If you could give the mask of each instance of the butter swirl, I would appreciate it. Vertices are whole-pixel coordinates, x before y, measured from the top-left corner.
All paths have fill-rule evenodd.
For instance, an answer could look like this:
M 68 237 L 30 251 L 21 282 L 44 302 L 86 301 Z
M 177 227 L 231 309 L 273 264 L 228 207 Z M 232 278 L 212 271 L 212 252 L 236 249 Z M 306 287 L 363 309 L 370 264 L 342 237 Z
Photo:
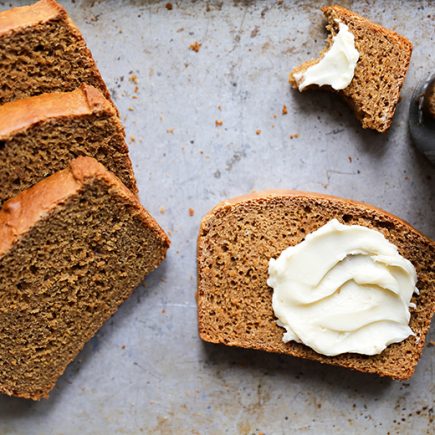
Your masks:
M 409 326 L 411 298 L 416 289 L 417 276 L 413 264 L 398 253 L 397 247 L 389 241 L 378 231 L 360 225 L 344 225 L 334 219 L 310 234 L 300 244 L 286 248 L 277 259 L 271 259 L 269 263 L 269 276 L 267 283 L 273 290 L 272 306 L 279 326 L 285 328 L 283 342 L 295 341 L 305 344 L 320 354 L 331 356 L 349 352 L 370 355 L 379 354 L 390 344 L 399 342 L 414 334 Z
M 318 62 L 301 72 L 293 74 L 297 82 L 299 91 L 310 85 L 316 85 L 321 86 L 328 85 L 337 90 L 344 89 L 349 86 L 353 79 L 356 66 L 359 59 L 359 53 L 355 46 L 355 39 L 353 34 L 347 25 L 335 19 L 339 26 L 339 31 L 332 39 L 332 44 L 323 56 Z

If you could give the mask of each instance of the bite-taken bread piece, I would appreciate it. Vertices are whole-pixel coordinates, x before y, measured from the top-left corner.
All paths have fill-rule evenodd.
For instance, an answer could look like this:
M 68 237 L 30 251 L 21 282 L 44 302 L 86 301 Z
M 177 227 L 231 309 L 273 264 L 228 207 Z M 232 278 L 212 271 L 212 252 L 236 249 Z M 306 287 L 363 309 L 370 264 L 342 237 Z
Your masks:
M 123 128 L 112 103 L 98 90 L 90 85 L 83 84 L 74 91 L 44 94 L 10 102 L 0 106 L 0 159 L 2 166 L 0 173 L 0 204 L 48 176 L 66 167 L 71 159 L 80 156 L 91 156 L 103 163 L 106 168 L 117 175 L 130 190 L 138 192 L 127 147 Z
M 299 84 L 294 75 L 305 71 L 311 66 L 318 63 L 330 47 L 339 27 L 337 20 L 347 26 L 354 36 L 355 40 L 355 47 L 359 53 L 359 59 L 356 66 L 353 79 L 347 87 L 336 92 L 329 86 L 324 87 L 337 93 L 343 97 L 353 109 L 363 128 L 369 128 L 383 133 L 390 128 L 400 95 L 400 91 L 408 69 L 412 52 L 412 43 L 404 37 L 396 33 L 370 21 L 340 6 L 324 6 L 322 10 L 328 22 L 327 28 L 330 34 L 325 48 L 318 59 L 312 60 L 294 68 L 288 77 L 292 86 L 297 89 Z M 311 85 L 303 90 L 318 88 L 314 85 Z
M 118 179 L 93 158 L 80 157 L 71 162 L 67 168 L 47 178 L 5 203 L 0 215 L 0 392 L 14 396 L 36 400 L 46 397 L 66 368 L 87 342 L 128 297 L 136 286 L 163 261 L 170 243 L 168 237 L 137 199 Z
M 435 244 L 404 221 L 384 211 L 365 204 L 326 195 L 291 191 L 271 191 L 244 196 L 221 202 L 202 219 L 198 241 L 198 288 L 197 292 L 199 335 L 205 341 L 290 355 L 365 372 L 402 380 L 410 378 L 421 355 L 435 306 Z M 306 235 L 316 230 L 334 218 L 345 224 L 357 224 L 378 230 L 391 242 L 397 246 L 399 253 L 412 262 L 417 271 L 419 296 L 414 295 L 412 300 L 418 307 L 411 310 L 410 328 L 417 334 L 399 343 L 390 345 L 380 355 L 370 356 L 346 353 L 332 357 L 323 356 L 308 347 L 293 341 L 283 343 L 283 329 L 277 325 L 272 306 L 272 290 L 267 284 L 269 259 L 278 257 L 283 250 L 302 241 Z
M 70 91 L 76 88 L 82 83 L 88 83 L 100 89 L 109 100 L 110 95 L 92 56 L 79 30 L 72 21 L 63 7 L 54 0 L 41 0 L 31 5 L 15 8 L 0 12 L 0 83 L 0 104 L 17 99 L 49 92 L 60 91 Z

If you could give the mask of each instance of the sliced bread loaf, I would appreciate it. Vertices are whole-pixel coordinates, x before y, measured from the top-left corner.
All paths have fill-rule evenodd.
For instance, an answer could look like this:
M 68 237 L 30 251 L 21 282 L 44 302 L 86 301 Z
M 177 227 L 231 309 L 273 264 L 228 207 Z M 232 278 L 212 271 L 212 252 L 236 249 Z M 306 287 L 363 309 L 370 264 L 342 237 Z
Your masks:
M 299 84 L 294 75 L 306 71 L 309 67 L 319 62 L 332 44 L 333 38 L 338 32 L 338 21 L 347 24 L 355 39 L 355 47 L 359 53 L 359 59 L 354 72 L 354 76 L 349 86 L 337 92 L 343 97 L 354 110 L 363 127 L 375 130 L 379 132 L 385 132 L 391 125 L 392 121 L 400 95 L 400 91 L 408 69 L 412 52 L 412 44 L 408 39 L 396 33 L 370 21 L 340 6 L 324 6 L 322 10 L 328 21 L 327 28 L 330 34 L 325 48 L 318 59 L 309 61 L 293 69 L 289 76 L 289 80 L 293 87 L 297 89 Z M 316 88 L 317 86 L 311 85 L 304 89 Z M 329 87 L 324 87 L 330 90 L 334 90 Z
M 66 167 L 69 161 L 79 156 L 90 156 L 97 159 L 120 178 L 123 183 L 134 192 L 138 192 L 124 136 L 124 130 L 112 104 L 100 91 L 91 86 L 84 84 L 74 91 L 62 93 L 51 93 L 17 100 L 0 106 L 0 159 L 2 166 L 0 173 L 0 207 L 3 202 L 48 176 Z
M 169 239 L 156 222 L 140 204 L 137 198 L 117 178 L 91 157 L 78 157 L 65 169 L 49 177 L 5 203 L 0 216 L 0 392 L 19 397 L 37 399 L 47 396 L 61 374 L 82 348 L 142 280 L 162 262 L 169 246 Z
M 0 81 L 0 104 L 20 98 L 56 91 L 69 91 L 75 89 L 82 83 L 88 83 L 100 89 L 109 100 L 110 94 L 97 68 L 94 60 L 80 32 L 69 17 L 65 9 L 54 0 L 40 0 L 32 5 L 10 9 L 0 13 Z
M 404 380 L 411 376 L 421 355 L 435 306 L 435 244 L 405 222 L 381 210 L 365 204 L 324 195 L 290 191 L 273 191 L 244 196 L 219 203 L 202 221 L 198 241 L 198 288 L 197 292 L 199 335 L 205 341 L 290 355 L 365 372 Z M 293 342 L 283 343 L 283 329 L 277 325 L 272 306 L 272 290 L 267 284 L 269 259 L 276 257 L 286 248 L 302 241 L 307 234 L 319 228 L 334 218 L 346 224 L 357 224 L 376 229 L 397 246 L 400 253 L 415 265 L 419 279 L 417 286 L 421 295 L 412 297 L 418 308 L 411 310 L 410 326 L 417 336 L 387 347 L 380 355 L 368 356 L 347 353 L 332 357 L 322 356 L 304 345 Z

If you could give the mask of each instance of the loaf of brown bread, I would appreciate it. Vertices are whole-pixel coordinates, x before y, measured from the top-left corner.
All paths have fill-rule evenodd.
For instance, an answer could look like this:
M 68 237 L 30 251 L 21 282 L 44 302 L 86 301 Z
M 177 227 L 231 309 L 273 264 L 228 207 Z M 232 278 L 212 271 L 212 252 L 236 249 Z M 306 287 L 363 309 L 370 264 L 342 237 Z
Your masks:
M 130 190 L 137 192 L 136 184 L 122 126 L 112 103 L 104 97 L 100 91 L 89 85 L 84 84 L 72 92 L 43 94 L 14 101 L 0 106 L 0 159 L 2 166 L 0 173 L 0 207 L 3 202 L 48 176 L 66 167 L 69 161 L 79 156 L 91 156 L 103 163 L 106 168 L 115 173 Z
M 202 221 L 198 241 L 198 288 L 197 292 L 199 335 L 205 341 L 290 355 L 402 380 L 408 379 L 413 373 L 425 345 L 425 339 L 435 307 L 435 244 L 408 224 L 384 211 L 365 204 L 324 195 L 290 191 L 273 191 L 244 196 L 219 203 Z M 418 307 L 411 310 L 410 328 L 417 334 L 400 343 L 389 345 L 380 355 L 368 356 L 347 353 L 332 357 L 323 356 L 302 344 L 282 341 L 283 329 L 277 326 L 272 306 L 272 290 L 267 284 L 269 259 L 278 257 L 285 248 L 298 244 L 308 234 L 335 218 L 346 224 L 358 224 L 378 230 L 391 242 L 397 246 L 400 254 L 412 262 L 417 271 L 419 296 L 414 295 L 412 300 Z
M 169 239 L 156 222 L 140 204 L 137 198 L 116 177 L 93 158 L 81 156 L 71 162 L 67 168 L 47 178 L 5 203 L 0 215 L 0 392 L 19 397 L 37 399 L 47 396 L 61 374 L 82 348 L 142 280 L 162 262 L 169 246 Z
M 299 86 L 293 74 L 303 72 L 314 64 L 318 63 L 332 44 L 332 38 L 338 33 L 338 25 L 337 20 L 347 25 L 355 38 L 355 46 L 360 55 L 351 84 L 344 89 L 337 91 L 353 109 L 363 128 L 373 129 L 379 132 L 385 132 L 391 125 L 392 121 L 400 95 L 400 91 L 408 69 L 412 52 L 412 44 L 408 39 L 396 33 L 370 21 L 340 6 L 334 5 L 321 8 L 329 22 L 327 28 L 330 34 L 325 48 L 318 59 L 309 61 L 293 69 L 289 76 L 289 81 L 296 90 Z M 305 90 L 318 87 L 310 84 Z M 331 87 L 325 86 L 326 89 L 334 91 Z
M 31 96 L 54 91 L 69 91 L 75 89 L 82 83 L 88 83 L 100 89 L 109 100 L 110 94 L 97 68 L 94 60 L 80 32 L 66 13 L 65 9 L 54 0 L 40 0 L 32 5 L 12 9 L 0 12 L 0 104 L 27 96 Z

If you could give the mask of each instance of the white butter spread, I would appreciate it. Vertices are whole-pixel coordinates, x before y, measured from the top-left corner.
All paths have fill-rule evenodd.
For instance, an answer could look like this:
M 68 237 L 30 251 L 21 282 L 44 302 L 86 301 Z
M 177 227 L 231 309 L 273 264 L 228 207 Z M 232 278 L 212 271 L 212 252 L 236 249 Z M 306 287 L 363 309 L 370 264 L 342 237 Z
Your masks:
M 275 315 L 278 319 L 277 324 L 286 330 L 283 336 L 283 342 L 295 341 L 305 344 L 320 354 L 331 356 L 349 352 L 367 355 L 379 354 L 390 344 L 400 342 L 414 334 L 409 326 L 410 314 L 409 310 L 411 297 L 416 290 L 417 274 L 411 262 L 400 255 L 395 245 L 391 243 L 378 231 L 360 225 L 344 225 L 335 218 L 317 230 L 307 235 L 304 241 L 283 251 L 277 259 L 271 259 L 269 263 L 269 276 L 267 283 L 273 290 L 272 304 Z
M 339 25 L 339 32 L 333 37 L 333 41 L 331 46 L 318 63 L 314 64 L 304 71 L 299 73 L 295 73 L 294 77 L 298 85 L 299 92 L 306 87 L 314 84 L 319 86 L 330 85 L 333 89 L 338 90 L 346 88 L 351 82 L 353 78 L 356 65 L 359 58 L 359 53 L 355 46 L 353 33 L 349 29 L 347 25 L 336 20 Z

